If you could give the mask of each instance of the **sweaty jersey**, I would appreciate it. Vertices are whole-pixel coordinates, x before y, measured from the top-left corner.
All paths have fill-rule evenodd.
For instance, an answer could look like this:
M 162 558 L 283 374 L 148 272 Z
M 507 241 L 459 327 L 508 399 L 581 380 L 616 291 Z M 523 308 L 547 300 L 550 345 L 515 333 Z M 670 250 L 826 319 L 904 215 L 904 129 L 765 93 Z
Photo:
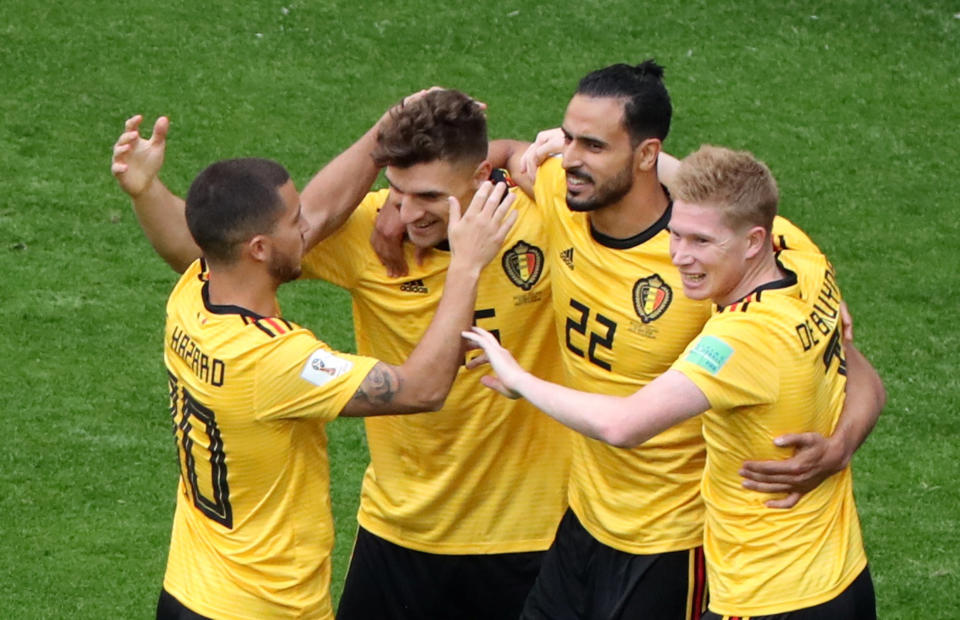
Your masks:
M 683 293 L 679 273 L 670 260 L 668 224 L 670 208 L 647 230 L 629 239 L 613 239 L 593 230 L 587 213 L 568 210 L 565 177 L 559 156 L 546 160 L 538 170 L 535 185 L 536 206 L 543 212 L 549 245 L 546 262 L 551 270 L 554 315 L 563 363 L 565 385 L 578 390 L 622 396 L 630 395 L 667 370 L 701 329 L 711 313 L 709 302 L 690 300 Z M 597 540 L 613 548 L 633 554 L 655 554 L 692 548 L 702 544 L 704 512 L 699 486 L 706 458 L 700 419 L 691 419 L 663 432 L 635 449 L 620 449 L 579 434 L 574 434 L 569 495 L 570 505 L 585 528 Z M 782 243 L 817 249 L 804 233 L 782 218 L 777 218 L 773 237 Z
M 367 418 L 365 424 L 371 460 L 363 479 L 358 523 L 373 534 L 406 548 L 437 554 L 507 553 L 544 550 L 549 546 L 565 506 L 569 456 L 569 432 L 524 401 L 505 399 L 478 382 L 490 368 L 468 369 L 461 367 L 442 411 L 398 417 Z M 369 243 L 377 212 L 387 199 L 388 189 L 369 194 L 342 228 L 314 248 L 303 260 L 303 276 L 325 279 L 350 291 L 358 352 L 394 363 L 403 362 L 419 341 L 438 307 L 450 258 L 449 252 L 434 248 L 418 266 L 413 245 L 405 244 L 409 276 L 389 279 Z M 556 342 L 552 332 L 550 294 L 541 219 L 530 201 L 520 194 L 514 206 L 520 214 L 499 255 L 481 272 L 474 323 L 496 334 L 526 368 L 557 381 L 560 375 Z
M 164 588 L 192 611 L 215 618 L 333 618 L 329 590 L 333 534 L 325 423 L 337 417 L 377 360 L 334 352 L 307 330 L 278 317 L 263 317 L 237 306 L 215 306 L 209 302 L 208 272 L 200 259 L 186 270 L 167 301 L 164 357 L 169 377 L 170 406 L 181 472 Z
M 823 255 L 785 250 L 778 255 L 787 277 L 757 288 L 739 302 L 717 309 L 700 334 L 673 367 L 691 379 L 707 397 L 712 408 L 702 416 L 709 458 L 702 485 L 707 512 L 704 543 L 710 587 L 710 610 L 728 615 L 769 615 L 814 606 L 835 598 L 858 576 L 866 564 L 849 467 L 805 495 L 794 509 L 784 510 L 764 507 L 770 495 L 743 489 L 737 468 L 746 459 L 783 459 L 792 456 L 792 449 L 775 447 L 772 440 L 781 434 L 810 431 L 831 435 L 843 408 L 846 377 L 839 313 L 841 297 L 831 265 Z

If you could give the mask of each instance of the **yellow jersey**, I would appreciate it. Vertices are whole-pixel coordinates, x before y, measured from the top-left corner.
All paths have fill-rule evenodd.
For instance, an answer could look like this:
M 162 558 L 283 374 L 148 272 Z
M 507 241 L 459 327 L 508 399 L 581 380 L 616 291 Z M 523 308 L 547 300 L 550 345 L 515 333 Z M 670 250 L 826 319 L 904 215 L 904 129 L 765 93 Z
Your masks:
M 775 447 L 773 438 L 788 433 L 815 431 L 827 436 L 833 432 L 843 406 L 846 380 L 839 312 L 841 297 L 832 266 L 822 254 L 787 250 L 778 254 L 787 277 L 760 287 L 737 303 L 717 309 L 703 330 L 673 367 L 694 381 L 708 399 L 712 408 L 701 417 L 709 456 L 701 488 L 707 509 L 704 545 L 707 563 L 711 611 L 726 615 L 770 615 L 818 605 L 838 596 L 861 572 L 867 563 L 853 496 L 850 467 L 802 497 L 797 506 L 789 510 L 766 508 L 770 495 L 742 488 L 738 469 L 745 459 L 789 459 L 794 449 Z
M 478 378 L 490 370 L 461 368 L 443 409 L 435 413 L 367 418 L 365 424 L 371 460 L 363 478 L 358 523 L 371 533 L 406 548 L 437 554 L 509 553 L 546 550 L 565 508 L 569 457 L 569 436 L 566 430 L 524 401 L 510 401 L 481 385 Z M 402 278 L 389 278 L 369 243 L 378 209 L 386 202 L 388 190 L 369 193 L 342 228 L 315 247 L 303 260 L 303 277 L 324 279 L 347 289 L 351 293 L 357 351 L 395 364 L 403 362 L 419 341 L 438 306 L 450 258 L 449 252 L 434 248 L 418 266 L 413 245 L 404 244 L 410 274 Z M 556 341 L 552 334 L 549 279 L 541 220 L 536 209 L 522 193 L 513 207 L 520 214 L 499 255 L 481 272 L 474 322 L 497 335 L 525 367 L 554 380 L 560 379 Z
M 634 393 L 669 368 L 710 317 L 710 302 L 690 300 L 683 294 L 680 276 L 670 259 L 668 226 L 671 208 L 647 230 L 629 239 L 611 239 L 592 229 L 588 213 L 571 211 L 566 204 L 566 185 L 560 157 L 552 157 L 540 165 L 535 182 L 536 204 L 543 212 L 549 248 L 547 264 L 551 271 L 555 325 L 563 362 L 564 384 L 577 390 L 623 396 Z M 691 419 L 666 431 L 633 450 L 617 448 L 575 433 L 568 503 L 591 536 L 606 545 L 632 554 L 655 554 L 692 548 L 702 544 L 704 509 L 699 486 L 706 458 L 700 419 Z M 784 218 L 776 218 L 773 237 L 777 243 L 817 250 L 807 236 Z
M 187 268 L 167 302 L 164 355 L 169 381 L 170 407 L 181 472 L 164 588 L 190 609 L 202 615 L 219 618 L 332 618 L 329 584 L 333 531 L 325 423 L 336 418 L 378 360 L 333 352 L 308 331 L 278 316 L 263 317 L 237 306 L 215 306 L 209 302 L 206 267 L 200 259 Z

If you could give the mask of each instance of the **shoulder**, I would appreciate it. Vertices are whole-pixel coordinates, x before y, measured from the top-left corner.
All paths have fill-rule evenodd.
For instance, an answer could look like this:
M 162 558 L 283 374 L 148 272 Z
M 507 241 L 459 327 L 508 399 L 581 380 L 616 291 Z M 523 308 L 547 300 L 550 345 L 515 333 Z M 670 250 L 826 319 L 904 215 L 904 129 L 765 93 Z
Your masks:
M 786 218 L 778 215 L 774 219 L 771 236 L 776 250 L 800 250 L 815 253 L 821 253 L 820 249 L 806 233 L 802 229 Z

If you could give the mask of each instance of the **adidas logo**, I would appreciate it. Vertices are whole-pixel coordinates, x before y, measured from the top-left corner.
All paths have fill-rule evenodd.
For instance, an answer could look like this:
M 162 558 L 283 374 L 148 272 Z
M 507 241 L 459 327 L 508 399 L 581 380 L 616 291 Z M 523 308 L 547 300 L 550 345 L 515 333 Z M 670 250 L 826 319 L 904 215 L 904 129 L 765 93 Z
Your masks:
M 575 248 L 571 247 L 567 249 L 560 252 L 560 256 L 563 262 L 572 270 L 574 269 L 574 249 Z
M 415 293 L 426 294 L 429 292 L 422 279 L 417 279 L 402 283 L 400 289 L 404 292 L 411 292 Z

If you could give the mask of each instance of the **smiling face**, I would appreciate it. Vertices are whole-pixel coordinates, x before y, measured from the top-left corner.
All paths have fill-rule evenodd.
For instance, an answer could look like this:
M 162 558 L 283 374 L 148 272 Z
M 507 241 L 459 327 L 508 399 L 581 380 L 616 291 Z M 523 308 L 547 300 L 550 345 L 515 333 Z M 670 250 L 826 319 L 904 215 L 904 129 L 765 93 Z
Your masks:
M 590 211 L 614 204 L 624 197 L 633 186 L 635 149 L 631 142 L 630 136 L 623 124 L 624 104 L 623 99 L 611 97 L 592 97 L 578 94 L 572 98 L 567 108 L 562 127 L 564 133 L 563 166 L 566 172 L 567 186 L 566 202 L 569 208 L 575 211 Z
M 711 206 L 690 203 L 677 199 L 674 204 L 669 225 L 671 259 L 680 272 L 684 291 L 688 298 L 700 300 L 709 299 L 722 306 L 736 301 L 740 285 L 747 271 L 747 260 L 756 252 L 751 249 L 751 233 L 755 233 L 756 228 L 739 231 L 729 225 L 722 209 Z
M 413 244 L 421 248 L 432 248 L 447 238 L 447 225 L 449 218 L 449 197 L 453 196 L 459 201 L 462 209 L 466 209 L 479 185 L 477 178 L 483 175 L 473 166 L 440 160 L 430 161 L 403 168 L 388 166 L 385 173 L 390 186 L 390 202 L 400 205 L 401 220 L 405 224 L 408 237 Z

